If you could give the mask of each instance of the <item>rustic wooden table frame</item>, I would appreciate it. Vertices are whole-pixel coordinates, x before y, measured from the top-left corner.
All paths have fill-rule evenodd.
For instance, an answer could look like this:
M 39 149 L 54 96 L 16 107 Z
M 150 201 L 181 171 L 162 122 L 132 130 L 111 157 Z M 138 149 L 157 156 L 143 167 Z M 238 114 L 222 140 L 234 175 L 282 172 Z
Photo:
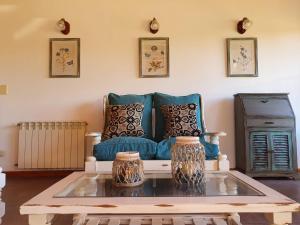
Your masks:
M 229 173 L 266 195 L 264 196 L 238 196 L 194 197 L 189 198 L 185 197 L 156 197 L 152 198 L 146 197 L 134 197 L 136 198 L 126 197 L 119 198 L 113 197 L 107 197 L 103 198 L 99 197 L 85 197 L 75 198 L 71 197 L 63 198 L 52 198 L 55 194 L 84 174 L 84 172 L 75 172 L 53 185 L 24 204 L 20 208 L 21 215 L 29 215 L 29 225 L 50 225 L 52 217 L 56 214 L 72 214 L 76 215 L 80 214 L 81 216 L 77 216 L 76 224 L 80 224 L 80 220 L 86 215 L 93 214 L 107 215 L 136 214 L 207 214 L 226 214 L 238 217 L 238 213 L 265 213 L 271 224 L 278 225 L 288 224 L 292 222 L 292 212 L 300 212 L 300 204 L 253 179 L 243 174 L 236 171 L 229 171 Z M 237 218 L 236 224 L 240 224 Z

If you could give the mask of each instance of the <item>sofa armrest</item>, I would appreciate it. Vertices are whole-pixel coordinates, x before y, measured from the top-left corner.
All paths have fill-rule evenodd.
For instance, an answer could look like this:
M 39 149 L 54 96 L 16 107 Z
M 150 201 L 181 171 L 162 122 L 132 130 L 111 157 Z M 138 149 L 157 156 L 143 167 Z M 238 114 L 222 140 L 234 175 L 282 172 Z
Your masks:
M 90 132 L 85 134 L 86 137 L 90 137 L 92 140 L 93 145 L 95 145 L 101 142 L 101 137 L 102 133 L 100 132 Z
M 86 140 L 86 154 L 87 158 L 89 156 L 93 156 L 93 151 L 94 145 L 96 145 L 101 142 L 101 134 L 102 136 L 101 132 L 90 132 L 85 134 Z
M 220 172 L 221 171 L 228 171 L 229 169 L 229 161 L 226 154 L 222 154 L 220 150 L 219 149 L 218 164 Z M 221 131 L 222 132 L 205 132 L 204 134 L 205 136 L 209 136 L 210 140 L 210 143 L 213 144 L 217 145 L 219 148 L 220 149 L 219 144 L 219 138 L 227 135 L 226 133 Z
M 224 132 L 222 131 L 220 132 L 206 132 L 205 131 L 204 136 L 209 136 L 209 140 L 210 138 L 209 142 L 212 144 L 214 144 L 218 146 L 219 150 L 219 155 L 221 155 L 220 146 L 219 148 L 220 141 L 219 143 L 219 138 L 228 135 Z
M 204 134 L 205 136 L 209 136 L 210 138 L 210 143 L 213 144 L 219 145 L 219 137 L 225 136 L 227 135 L 226 133 L 221 131 L 222 132 L 205 132 Z

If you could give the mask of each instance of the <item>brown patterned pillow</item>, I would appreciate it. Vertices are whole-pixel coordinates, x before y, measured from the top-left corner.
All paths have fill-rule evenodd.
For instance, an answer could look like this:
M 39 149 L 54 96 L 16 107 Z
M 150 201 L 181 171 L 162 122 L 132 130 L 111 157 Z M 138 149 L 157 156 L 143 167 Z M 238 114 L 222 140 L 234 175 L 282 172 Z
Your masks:
M 196 114 L 197 104 L 185 104 L 181 105 L 162 105 L 161 108 L 162 113 L 165 119 L 165 129 L 166 129 L 165 133 L 164 138 L 167 138 L 171 136 L 200 136 L 201 132 L 201 131 L 197 125 L 197 119 Z
M 114 137 L 125 136 L 144 136 L 144 131 L 141 125 L 142 117 L 144 108 L 144 104 L 129 104 L 127 105 L 108 105 L 106 111 L 107 110 L 105 127 L 103 135 L 103 141 Z

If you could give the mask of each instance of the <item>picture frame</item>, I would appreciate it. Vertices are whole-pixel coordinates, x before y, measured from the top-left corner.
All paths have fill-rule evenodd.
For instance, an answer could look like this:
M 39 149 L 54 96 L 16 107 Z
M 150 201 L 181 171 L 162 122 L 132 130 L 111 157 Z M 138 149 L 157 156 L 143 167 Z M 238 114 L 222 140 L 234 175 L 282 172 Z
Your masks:
M 258 77 L 258 70 L 257 47 L 257 38 L 226 38 L 227 54 L 227 77 Z
M 50 50 L 49 75 L 50 78 L 80 78 L 80 38 L 50 38 L 49 41 Z
M 169 77 L 169 38 L 165 37 L 159 37 L 155 38 L 139 38 L 139 78 L 154 78 Z

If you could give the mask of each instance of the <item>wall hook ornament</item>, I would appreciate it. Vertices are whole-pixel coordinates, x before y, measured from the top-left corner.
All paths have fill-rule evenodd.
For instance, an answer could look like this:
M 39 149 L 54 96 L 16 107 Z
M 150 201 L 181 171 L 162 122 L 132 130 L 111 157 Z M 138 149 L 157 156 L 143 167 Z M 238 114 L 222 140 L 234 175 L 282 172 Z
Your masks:
M 61 32 L 62 33 L 66 35 L 69 34 L 70 30 L 70 23 L 68 22 L 63 18 L 61 19 L 57 22 L 57 26 L 58 28 Z
M 150 32 L 154 34 L 158 32 L 159 28 L 159 24 L 157 20 L 155 19 L 157 18 L 153 18 L 149 24 L 149 28 Z
M 245 17 L 237 23 L 237 29 L 238 33 L 243 34 L 252 26 L 253 22 L 251 21 L 246 17 Z

